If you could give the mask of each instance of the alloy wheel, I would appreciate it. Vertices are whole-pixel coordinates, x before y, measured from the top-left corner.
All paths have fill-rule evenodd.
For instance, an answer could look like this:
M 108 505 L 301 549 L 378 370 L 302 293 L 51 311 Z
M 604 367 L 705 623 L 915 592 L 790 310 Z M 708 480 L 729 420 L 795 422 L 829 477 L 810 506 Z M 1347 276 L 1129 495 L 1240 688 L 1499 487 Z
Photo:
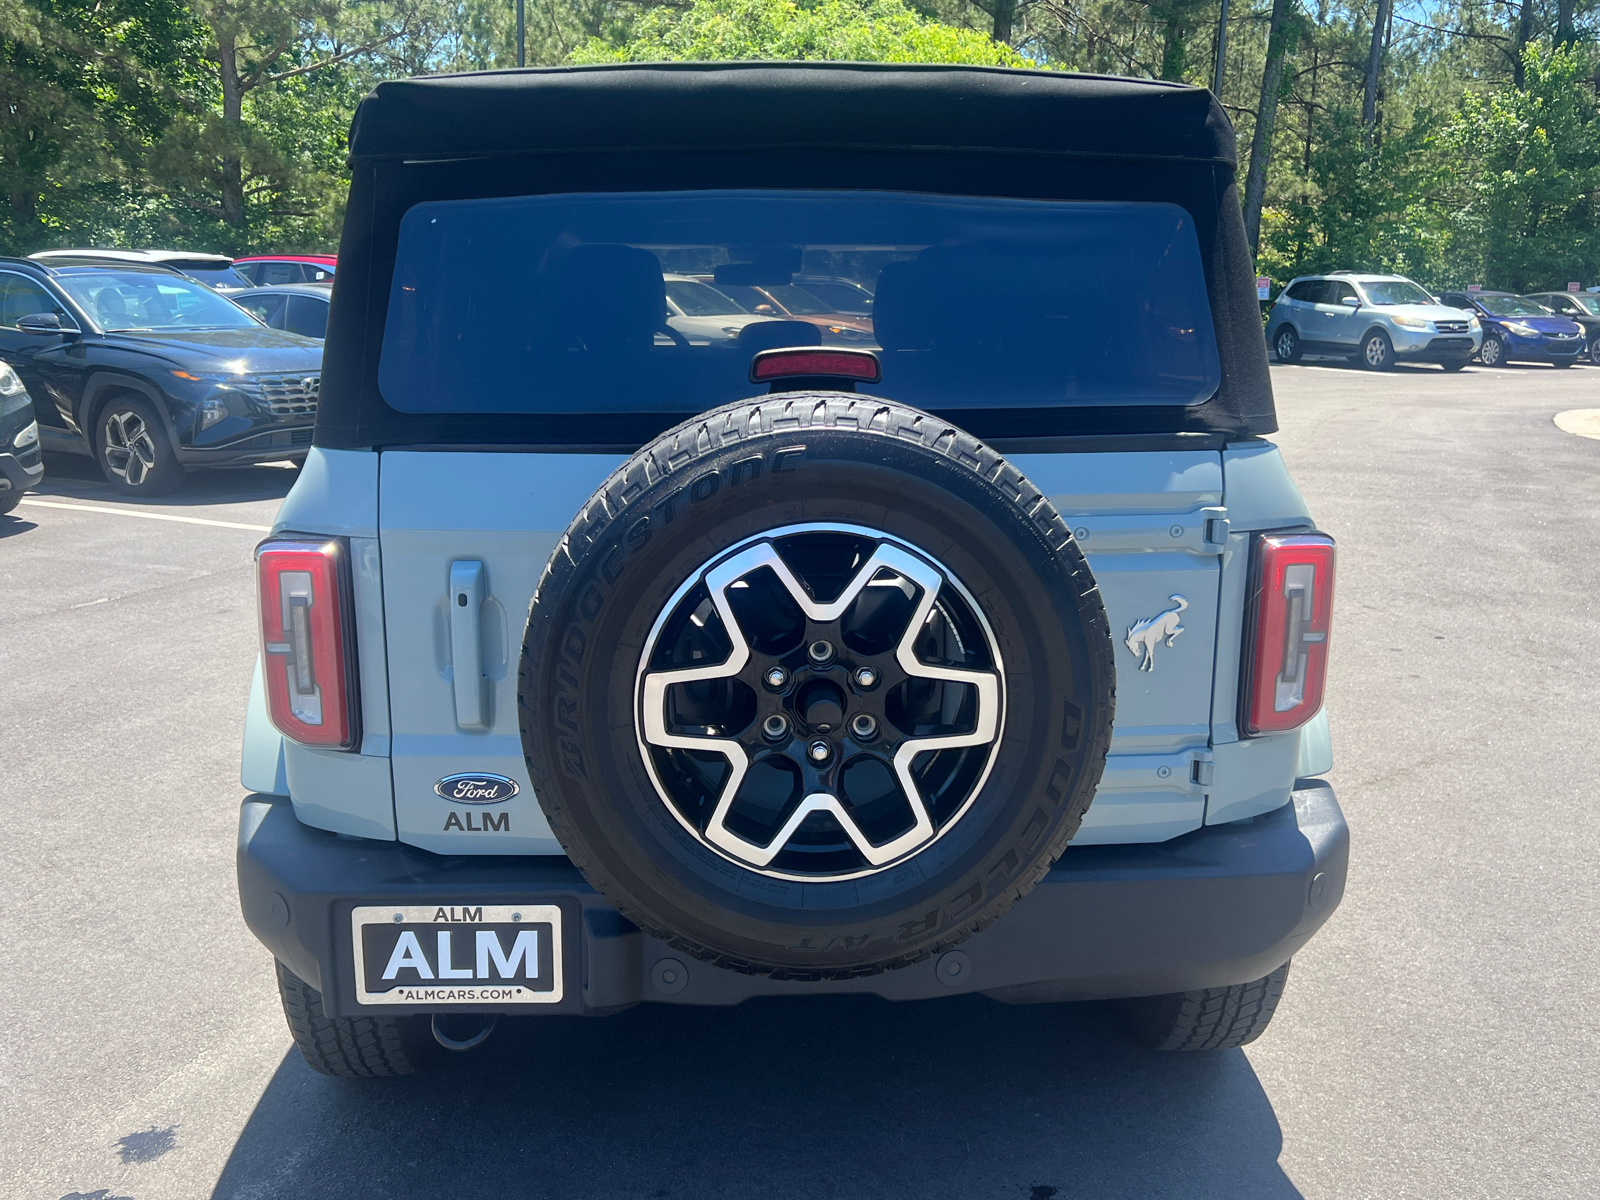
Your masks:
M 119 410 L 111 413 L 107 418 L 105 456 L 108 470 L 132 487 L 142 486 L 157 466 L 156 447 L 144 420 L 139 413 L 131 410 Z
M 640 747 L 658 795 L 676 820 L 704 845 L 748 870 L 777 878 L 814 881 L 858 878 L 888 869 L 926 849 L 963 819 L 987 778 L 999 745 L 1005 679 L 997 644 L 979 606 L 949 571 L 927 554 L 877 531 L 856 526 L 804 525 L 771 532 L 723 552 L 701 566 L 668 602 L 646 640 L 637 681 L 636 723 Z
M 1366 341 L 1364 348 L 1364 357 L 1367 367 L 1379 370 L 1387 364 L 1388 356 L 1388 349 L 1385 339 L 1380 335 L 1375 334 Z
M 1485 366 L 1498 366 L 1501 360 L 1503 348 L 1498 339 L 1492 337 L 1484 340 L 1480 352 L 1480 358 Z

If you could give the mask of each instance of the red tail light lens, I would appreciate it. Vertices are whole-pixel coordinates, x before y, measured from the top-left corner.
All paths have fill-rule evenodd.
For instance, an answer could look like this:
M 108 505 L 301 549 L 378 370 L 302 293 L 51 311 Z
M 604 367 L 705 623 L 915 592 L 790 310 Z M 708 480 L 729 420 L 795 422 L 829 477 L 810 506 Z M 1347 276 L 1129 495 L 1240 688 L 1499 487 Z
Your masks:
M 752 360 L 748 377 L 753 384 L 787 378 L 813 376 L 836 377 L 873 383 L 881 382 L 881 364 L 876 354 L 868 351 L 807 348 L 782 348 L 758 352 Z
M 1322 706 L 1334 585 L 1335 544 L 1331 538 L 1320 535 L 1266 535 L 1257 540 L 1253 600 L 1253 630 L 1247 646 L 1247 680 L 1244 696 L 1244 725 L 1250 735 L 1295 729 L 1310 720 Z
M 357 744 L 353 626 L 347 554 L 340 540 L 319 541 L 264 541 L 256 552 L 265 680 L 270 714 L 278 730 L 296 742 L 323 748 L 351 749 Z

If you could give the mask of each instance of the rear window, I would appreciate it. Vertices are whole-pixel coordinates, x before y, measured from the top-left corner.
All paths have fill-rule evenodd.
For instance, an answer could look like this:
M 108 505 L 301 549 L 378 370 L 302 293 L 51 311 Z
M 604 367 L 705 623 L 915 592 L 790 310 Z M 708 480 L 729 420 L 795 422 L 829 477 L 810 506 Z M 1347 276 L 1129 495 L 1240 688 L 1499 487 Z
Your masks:
M 1196 404 L 1215 393 L 1220 372 L 1200 252 L 1189 213 L 1176 205 L 1034 201 L 858 192 L 725 191 L 569 195 L 418 203 L 402 219 L 379 371 L 379 388 L 390 407 L 409 413 L 524 413 L 687 412 L 764 390 L 746 381 L 751 354 L 773 346 L 835 344 L 878 350 L 883 361 L 883 383 L 867 388 L 928 409 Z M 755 314 L 713 331 L 675 327 L 665 297 L 686 295 L 668 276 L 713 289 L 728 299 L 722 312 Z M 872 297 L 871 316 L 849 315 L 796 282 L 803 275 L 843 282 Z

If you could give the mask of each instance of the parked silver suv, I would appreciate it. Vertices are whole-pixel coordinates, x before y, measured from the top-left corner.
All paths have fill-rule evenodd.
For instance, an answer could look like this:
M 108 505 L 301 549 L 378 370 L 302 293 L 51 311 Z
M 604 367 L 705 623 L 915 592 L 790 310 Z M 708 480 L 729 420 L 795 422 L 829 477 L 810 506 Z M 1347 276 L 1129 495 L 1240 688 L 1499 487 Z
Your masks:
M 1295 363 L 1306 353 L 1345 356 L 1372 370 L 1389 370 L 1398 361 L 1435 362 L 1448 371 L 1460 370 L 1479 351 L 1483 331 L 1476 317 L 1442 305 L 1420 285 L 1402 276 L 1340 272 L 1324 275 L 1298 277 L 1279 295 L 1268 319 L 1268 339 L 1279 362 Z

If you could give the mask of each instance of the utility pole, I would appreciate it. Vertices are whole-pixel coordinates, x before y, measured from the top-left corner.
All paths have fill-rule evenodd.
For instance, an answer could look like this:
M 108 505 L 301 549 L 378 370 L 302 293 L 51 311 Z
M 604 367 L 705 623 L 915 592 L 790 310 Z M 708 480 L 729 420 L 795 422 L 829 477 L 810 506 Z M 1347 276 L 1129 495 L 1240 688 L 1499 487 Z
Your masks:
M 516 40 L 517 44 L 516 65 L 520 68 L 525 66 L 525 0 L 516 0 Z
M 1221 9 L 1218 27 L 1216 57 L 1212 90 L 1214 95 L 1220 98 L 1222 93 L 1226 56 L 1227 26 L 1229 11 L 1229 0 L 1221 0 Z

